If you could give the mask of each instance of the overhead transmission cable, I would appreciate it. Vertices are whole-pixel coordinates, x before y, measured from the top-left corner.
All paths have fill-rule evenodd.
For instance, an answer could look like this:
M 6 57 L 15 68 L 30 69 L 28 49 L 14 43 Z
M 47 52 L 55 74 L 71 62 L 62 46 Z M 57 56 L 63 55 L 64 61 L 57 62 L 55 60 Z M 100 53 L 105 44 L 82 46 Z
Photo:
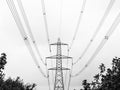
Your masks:
M 47 77 L 42 70 L 38 62 L 33 50 L 27 35 L 25 31 L 21 21 L 18 13 L 15 5 L 13 1 L 14 0 L 6 0 L 8 6 L 12 14 L 16 24 L 19 30 L 21 35 L 24 40 L 25 44 L 27 47 L 35 63 L 35 64 L 39 70 L 42 75 L 47 78 Z
M 42 11 L 44 20 L 46 33 L 47 35 L 47 39 L 49 47 L 49 51 L 51 52 L 50 40 L 49 36 L 48 27 L 46 14 L 45 5 L 44 0 L 41 0 L 42 7 Z
M 60 0 L 60 17 L 59 30 L 59 34 L 58 32 L 59 36 L 58 34 L 59 37 L 57 38 L 61 38 L 61 34 L 62 26 L 62 11 L 63 7 L 62 9 L 63 5 L 63 0 Z
M 47 73 L 48 81 L 49 90 L 51 90 L 50 85 L 50 80 L 49 77 L 50 79 L 49 75 L 49 71 L 47 65 L 48 67 L 47 63 L 47 59 L 45 59 L 46 69 Z
M 48 43 L 50 53 L 51 55 L 51 50 L 50 39 L 48 30 L 48 26 L 46 14 L 45 4 L 44 0 L 41 0 L 42 10 L 44 20 L 46 33 L 47 37 L 47 41 Z M 53 76 L 52 74 L 53 78 L 55 77 Z M 53 70 L 52 73 L 53 75 Z M 53 65 L 52 64 L 52 66 L 53 66 Z M 54 82 L 54 79 L 53 80 Z
M 40 59 L 44 65 L 45 65 L 45 64 L 42 58 L 41 59 L 41 54 L 40 53 L 37 45 L 34 37 L 32 33 L 32 31 L 30 25 L 28 21 L 28 19 L 26 15 L 25 11 L 23 7 L 23 5 L 21 1 L 22 0 L 17 0 L 18 5 L 20 10 L 22 14 L 22 16 L 26 25 L 28 31 L 33 44 L 37 52 L 37 54 L 38 54 Z
M 66 90 L 69 90 L 71 80 L 73 67 L 73 57 L 72 59 L 71 70 L 70 69 L 69 78 L 68 85 L 68 89 Z
M 79 62 L 85 54 L 94 40 L 101 28 L 105 20 L 109 13 L 115 2 L 115 0 L 110 0 L 109 4 L 108 5 L 102 18 L 96 29 L 96 30 L 93 35 L 86 47 L 81 55 L 73 64 L 75 64 Z
M 86 0 L 83 0 L 83 2 L 82 6 L 78 20 L 77 24 L 73 38 L 69 48 L 69 52 L 70 51 L 73 45 L 76 38 L 79 27 L 81 22 L 84 11 L 86 3 Z
M 65 77 L 65 85 L 66 83 L 67 79 L 66 81 L 67 77 L 67 71 L 69 70 L 66 70 Z M 69 46 L 67 46 L 67 55 L 69 58 Z M 67 61 L 66 65 L 67 63 L 66 68 L 68 68 L 68 59 L 67 57 Z M 67 85 L 66 84 L 66 86 L 67 86 Z
M 104 46 L 108 40 L 115 30 L 118 25 L 119 25 L 120 21 L 120 13 L 119 13 L 112 24 L 108 31 L 104 37 L 95 51 L 91 57 L 85 65 L 77 74 L 71 76 L 73 77 L 78 76 L 81 72 L 85 70 L 85 67 L 86 69 L 89 65 L 94 59 L 100 51 Z

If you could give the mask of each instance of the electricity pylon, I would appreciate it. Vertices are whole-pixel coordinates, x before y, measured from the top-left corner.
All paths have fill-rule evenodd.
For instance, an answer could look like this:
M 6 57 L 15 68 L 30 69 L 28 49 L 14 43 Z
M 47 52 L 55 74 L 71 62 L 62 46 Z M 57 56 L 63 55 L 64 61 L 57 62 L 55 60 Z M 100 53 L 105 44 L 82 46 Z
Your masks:
M 64 43 L 63 43 L 59 40 L 61 39 L 59 37 L 57 43 L 49 44 L 52 45 L 56 45 L 57 47 L 57 54 L 53 56 L 47 57 L 45 58 L 48 59 L 55 59 L 56 61 L 56 67 L 47 69 L 50 70 L 55 70 L 55 77 L 54 86 L 54 90 L 65 90 L 64 87 L 63 74 L 63 70 L 70 70 L 70 69 L 62 66 L 62 59 L 72 59 L 72 57 L 70 57 L 63 55 L 62 54 L 61 46 L 64 45 L 69 45 Z

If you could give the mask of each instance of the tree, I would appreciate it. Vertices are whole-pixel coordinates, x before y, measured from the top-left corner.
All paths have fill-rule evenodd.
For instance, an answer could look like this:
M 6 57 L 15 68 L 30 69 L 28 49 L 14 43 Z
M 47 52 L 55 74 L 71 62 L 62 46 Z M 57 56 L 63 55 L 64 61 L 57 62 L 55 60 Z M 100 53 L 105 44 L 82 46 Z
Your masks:
M 3 71 L 6 63 L 7 63 L 6 58 L 6 54 L 4 53 L 2 53 L 0 59 L 0 90 L 33 90 L 33 88 L 37 85 L 35 84 L 24 84 L 23 80 L 20 79 L 20 77 L 15 78 L 17 79 L 12 79 L 11 77 L 6 80 L 4 80 L 5 73 L 4 75 Z
M 90 83 L 87 82 L 87 80 L 83 80 L 82 84 L 84 88 L 84 90 L 90 90 Z
M 116 57 L 114 58 L 113 58 L 112 62 L 112 66 L 113 67 L 109 68 L 106 69 L 105 65 L 103 63 L 99 66 L 100 72 L 94 76 L 94 81 L 91 82 L 89 86 L 90 86 L 90 89 L 91 90 L 120 90 L 120 58 Z M 83 83 L 84 90 L 89 90 L 89 89 L 85 89 L 85 85 Z
M 3 72 L 5 64 L 7 63 L 6 60 L 6 54 L 4 53 L 2 53 L 0 59 L 0 87 L 2 82 L 3 84 L 4 74 Z
M 33 84 L 32 85 L 30 84 L 25 84 L 24 86 L 23 80 L 20 79 L 20 77 L 17 77 L 14 81 L 14 79 L 9 78 L 5 81 L 4 82 L 1 87 L 3 90 L 33 90 L 33 88 L 37 85 Z

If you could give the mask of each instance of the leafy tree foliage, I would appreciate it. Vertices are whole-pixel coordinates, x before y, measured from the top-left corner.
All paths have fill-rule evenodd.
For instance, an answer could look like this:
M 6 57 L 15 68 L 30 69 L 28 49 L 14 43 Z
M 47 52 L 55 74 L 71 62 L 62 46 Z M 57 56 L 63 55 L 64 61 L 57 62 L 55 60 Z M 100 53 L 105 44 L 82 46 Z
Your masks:
M 2 53 L 0 59 L 0 86 L 2 82 L 3 84 L 4 72 L 3 74 L 4 66 L 7 62 L 6 61 L 6 54 L 4 53 Z
M 84 89 L 85 90 L 120 90 L 120 58 L 116 57 L 114 58 L 113 58 L 112 62 L 112 66 L 113 67 L 109 68 L 106 69 L 105 65 L 103 63 L 99 66 L 100 72 L 94 76 L 94 80 L 90 83 L 87 82 L 87 80 L 84 80 L 82 84 Z
M 25 84 L 22 82 L 24 81 L 19 78 L 21 77 L 17 77 L 15 80 L 11 78 L 9 78 L 6 80 L 4 80 L 5 73 L 4 75 L 3 71 L 6 63 L 7 63 L 6 58 L 6 54 L 4 53 L 2 53 L 0 59 L 0 90 L 33 90 L 33 88 L 37 85 L 35 84 Z
M 85 90 L 90 90 L 90 83 L 87 82 L 87 80 L 83 80 L 82 84 Z

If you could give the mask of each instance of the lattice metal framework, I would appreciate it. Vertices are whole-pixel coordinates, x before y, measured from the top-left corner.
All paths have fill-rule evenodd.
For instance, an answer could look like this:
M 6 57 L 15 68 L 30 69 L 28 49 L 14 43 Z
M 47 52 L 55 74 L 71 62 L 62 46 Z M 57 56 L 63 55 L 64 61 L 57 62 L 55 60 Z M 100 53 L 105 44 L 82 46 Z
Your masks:
M 68 68 L 66 68 L 62 66 L 62 59 L 70 59 L 73 57 L 70 57 L 63 55 L 62 54 L 61 46 L 63 45 L 67 45 L 69 44 L 61 43 L 60 39 L 59 37 L 57 43 L 49 44 L 52 45 L 56 45 L 57 47 L 57 54 L 53 56 L 47 57 L 47 59 L 55 59 L 56 61 L 56 67 L 47 69 L 50 70 L 55 70 L 55 79 L 54 86 L 54 90 L 64 90 L 64 86 L 63 75 L 63 70 L 71 70 Z

